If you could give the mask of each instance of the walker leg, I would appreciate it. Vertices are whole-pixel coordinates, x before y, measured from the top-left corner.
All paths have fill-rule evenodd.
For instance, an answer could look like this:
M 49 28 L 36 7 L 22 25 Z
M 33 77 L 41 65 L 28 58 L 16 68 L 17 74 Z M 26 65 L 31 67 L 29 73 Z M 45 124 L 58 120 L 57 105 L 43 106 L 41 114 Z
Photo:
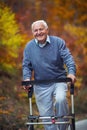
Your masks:
M 34 126 L 32 125 L 28 125 L 28 130 L 34 130 Z
M 71 123 L 70 126 L 70 130 L 75 130 L 75 118 L 73 118 Z
M 30 89 L 30 91 L 28 93 L 29 103 L 30 115 L 32 116 L 33 115 L 32 108 L 32 101 L 33 89 L 33 85 Z M 34 130 L 34 125 L 28 125 L 28 130 Z M 31 122 L 33 122 L 32 118 L 30 121 Z
M 75 130 L 75 118 L 73 118 L 72 121 L 73 130 Z
M 70 95 L 71 93 L 71 113 L 73 114 L 71 114 L 73 118 L 72 117 L 70 128 L 72 129 L 70 130 L 75 130 L 75 118 L 74 105 L 74 86 L 75 85 L 71 84 Z

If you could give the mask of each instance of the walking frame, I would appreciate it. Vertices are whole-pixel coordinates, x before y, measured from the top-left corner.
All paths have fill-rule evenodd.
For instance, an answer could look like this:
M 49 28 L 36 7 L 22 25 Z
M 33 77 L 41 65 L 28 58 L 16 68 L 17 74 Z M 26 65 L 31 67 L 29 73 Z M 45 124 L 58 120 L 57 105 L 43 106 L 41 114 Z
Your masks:
M 40 116 L 37 116 L 33 115 L 32 108 L 32 101 L 33 87 L 31 87 L 29 92 L 28 93 L 29 102 L 30 114 L 28 117 L 28 122 L 26 122 L 26 124 L 28 128 L 28 130 L 34 130 L 34 125 L 38 125 L 42 124 L 45 125 L 49 124 L 47 125 L 56 124 L 54 125 L 62 124 L 66 124 L 70 125 L 70 130 L 75 130 L 75 119 L 74 104 L 74 84 L 72 82 L 71 78 L 65 78 L 61 79 L 57 79 L 43 80 L 38 80 L 26 81 L 22 81 L 22 85 L 28 86 L 29 85 L 40 84 L 47 83 L 51 83 L 55 82 L 53 83 L 66 82 L 70 82 L 70 88 L 71 104 L 71 110 L 70 114 L 66 116 L 66 115 L 58 117 L 59 116 L 51 116 L 53 117 L 48 116 L 44 117 Z M 43 119 L 49 119 L 51 120 L 47 122 L 47 121 L 42 122 Z M 66 121 L 60 121 L 60 119 L 66 119 Z

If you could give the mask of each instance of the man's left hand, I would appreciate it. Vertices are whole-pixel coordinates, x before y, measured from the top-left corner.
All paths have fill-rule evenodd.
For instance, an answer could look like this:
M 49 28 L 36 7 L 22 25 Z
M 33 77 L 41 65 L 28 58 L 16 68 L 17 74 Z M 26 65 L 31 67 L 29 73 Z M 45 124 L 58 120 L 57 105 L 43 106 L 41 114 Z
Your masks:
M 68 74 L 67 78 L 71 78 L 72 80 L 73 85 L 76 81 L 76 76 L 72 74 Z

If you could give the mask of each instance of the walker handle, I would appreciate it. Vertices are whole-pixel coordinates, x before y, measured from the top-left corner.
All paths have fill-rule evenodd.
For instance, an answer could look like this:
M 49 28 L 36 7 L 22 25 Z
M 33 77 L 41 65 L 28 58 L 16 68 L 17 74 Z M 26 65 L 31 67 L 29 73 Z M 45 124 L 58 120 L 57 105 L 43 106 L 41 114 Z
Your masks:
M 71 87 L 72 85 L 72 79 L 70 78 L 58 78 L 60 79 L 56 79 L 42 80 L 36 80 L 26 81 L 22 81 L 22 85 L 28 86 L 29 85 L 34 85 L 37 84 L 35 85 L 40 84 L 53 83 L 67 82 L 71 82 Z M 33 93 L 33 86 L 28 89 L 31 91 L 28 91 L 28 97 L 31 98 Z M 71 93 L 74 93 L 72 91 L 74 91 L 72 86 L 71 88 Z
M 60 79 L 56 79 L 42 80 L 38 80 L 26 81 L 22 81 L 22 85 L 29 86 L 27 85 L 32 85 L 37 84 L 35 85 L 40 84 L 53 83 L 67 82 L 71 82 L 72 84 L 72 79 L 70 78 L 58 78 Z
M 32 98 L 33 92 L 33 86 L 29 88 L 28 94 L 28 98 Z

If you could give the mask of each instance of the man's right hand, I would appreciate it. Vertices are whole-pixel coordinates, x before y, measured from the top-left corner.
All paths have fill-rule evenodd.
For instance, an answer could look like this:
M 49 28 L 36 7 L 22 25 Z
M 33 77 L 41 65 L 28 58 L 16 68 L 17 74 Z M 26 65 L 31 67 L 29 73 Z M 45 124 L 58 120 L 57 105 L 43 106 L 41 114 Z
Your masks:
M 32 87 L 32 85 L 28 85 L 28 86 L 23 85 L 23 89 L 28 92 L 29 90 L 30 92 L 30 88 Z M 25 79 L 27 80 L 23 80 L 26 81 L 30 81 L 30 79 Z

